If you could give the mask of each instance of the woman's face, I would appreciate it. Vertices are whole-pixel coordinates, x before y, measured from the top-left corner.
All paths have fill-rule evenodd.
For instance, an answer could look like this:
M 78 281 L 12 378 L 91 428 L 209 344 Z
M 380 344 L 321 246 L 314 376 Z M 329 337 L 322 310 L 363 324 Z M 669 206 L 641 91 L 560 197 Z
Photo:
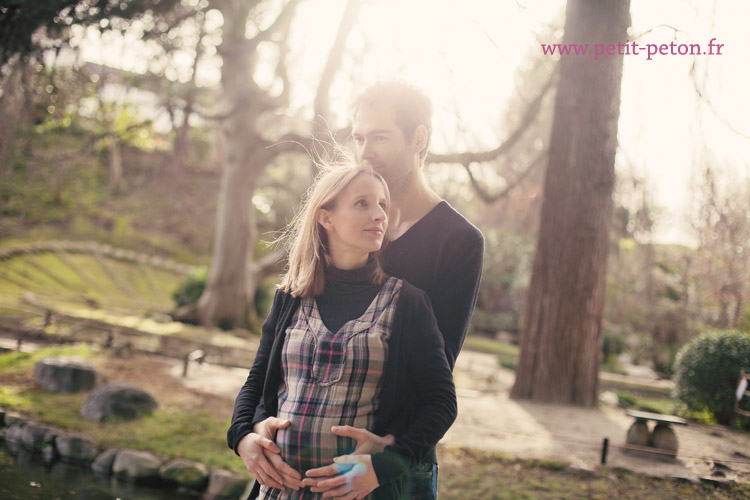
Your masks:
M 341 269 L 352 269 L 364 265 L 367 261 L 369 254 L 381 248 L 387 227 L 387 199 L 384 185 L 379 179 L 367 174 L 360 174 L 340 193 L 336 200 L 335 206 L 332 210 L 320 209 L 317 220 L 325 229 L 328 237 L 329 253 L 334 266 Z

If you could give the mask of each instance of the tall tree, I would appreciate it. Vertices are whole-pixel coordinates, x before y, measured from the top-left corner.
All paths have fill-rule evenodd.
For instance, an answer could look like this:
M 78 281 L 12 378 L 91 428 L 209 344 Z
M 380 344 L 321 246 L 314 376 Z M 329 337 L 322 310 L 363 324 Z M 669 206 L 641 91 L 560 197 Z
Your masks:
M 197 304 L 197 318 L 203 324 L 214 324 L 228 327 L 246 323 L 254 308 L 254 294 L 258 283 L 269 271 L 277 269 L 274 265 L 282 257 L 277 251 L 257 261 L 252 254 L 257 237 L 255 213 L 252 207 L 251 198 L 266 167 L 282 153 L 299 149 L 299 143 L 310 145 L 308 138 L 296 138 L 292 141 L 279 141 L 279 137 L 269 139 L 264 136 L 262 116 L 282 106 L 289 91 L 289 83 L 285 69 L 285 38 L 299 0 L 288 0 L 275 18 L 265 29 L 259 27 L 257 33 L 250 39 L 246 38 L 248 17 L 252 7 L 270 8 L 274 2 L 247 2 L 243 0 L 224 0 L 215 2 L 224 19 L 222 42 L 218 50 L 222 60 L 221 86 L 226 114 L 221 125 L 222 159 L 222 178 L 219 196 L 212 262 L 204 291 Z M 357 16 L 363 0 L 348 2 L 336 41 L 330 53 L 325 72 L 317 91 L 316 103 L 326 102 L 332 79 L 330 75 L 340 64 L 346 36 L 353 24 L 346 20 Z M 279 54 L 276 75 L 284 88 L 278 96 L 257 84 L 253 78 L 260 55 L 259 48 L 263 42 L 275 43 Z
M 539 233 L 522 334 L 521 350 L 515 382 L 511 395 L 515 398 L 593 406 L 597 403 L 606 269 L 612 213 L 612 194 L 615 180 L 614 161 L 616 151 L 623 55 L 617 49 L 616 43 L 627 40 L 627 29 L 630 23 L 629 0 L 568 0 L 563 44 L 588 44 L 591 54 L 562 56 L 555 105 Z M 603 54 L 594 59 L 595 44 L 614 45 L 614 55 Z

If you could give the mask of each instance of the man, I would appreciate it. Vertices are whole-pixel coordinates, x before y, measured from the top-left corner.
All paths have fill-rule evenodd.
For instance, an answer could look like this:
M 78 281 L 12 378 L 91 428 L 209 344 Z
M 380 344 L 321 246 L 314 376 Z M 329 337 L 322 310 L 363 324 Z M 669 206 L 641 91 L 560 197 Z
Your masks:
M 427 293 L 444 340 L 447 359 L 452 370 L 464 340 L 477 296 L 482 268 L 484 242 L 480 232 L 428 186 L 423 170 L 432 132 L 432 103 L 422 91 L 406 83 L 389 81 L 376 84 L 366 89 L 354 103 L 352 134 L 360 162 L 370 166 L 384 177 L 390 189 L 391 203 L 389 211 L 388 244 L 384 251 L 385 269 L 388 274 L 404 279 Z M 262 415 L 256 417 L 255 433 L 240 442 L 236 449 L 250 470 L 276 487 L 311 487 L 313 491 L 329 491 L 341 485 L 340 467 L 335 465 L 309 471 L 305 480 L 281 460 L 278 449 L 273 442 L 276 430 L 288 426 L 289 422 Z M 419 464 L 412 464 L 409 480 L 413 498 L 437 499 L 437 461 L 434 451 Z M 362 429 L 343 427 L 333 432 L 354 439 L 359 444 L 352 455 L 365 454 L 393 443 L 393 436 L 378 437 Z

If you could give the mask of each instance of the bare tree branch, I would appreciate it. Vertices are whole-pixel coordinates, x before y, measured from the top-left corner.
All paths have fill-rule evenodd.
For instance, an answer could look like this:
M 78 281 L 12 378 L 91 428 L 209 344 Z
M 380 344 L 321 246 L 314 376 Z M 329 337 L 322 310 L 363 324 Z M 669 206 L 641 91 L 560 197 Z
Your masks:
M 429 154 L 427 160 L 430 163 L 454 163 L 461 164 L 465 166 L 477 162 L 487 162 L 492 161 L 503 155 L 508 153 L 534 121 L 541 107 L 541 103 L 549 91 L 553 88 L 557 73 L 557 65 L 537 96 L 528 105 L 519 125 L 509 137 L 495 149 L 489 151 L 479 152 L 469 152 L 446 154 Z
M 691 66 L 689 74 L 693 83 L 694 89 L 699 99 L 705 103 L 716 118 L 724 124 L 729 130 L 743 138 L 750 140 L 750 135 L 739 130 L 724 117 L 716 108 L 711 100 L 700 86 L 697 80 L 696 69 L 696 61 L 695 57 L 693 63 Z
M 275 250 L 261 258 L 251 263 L 252 272 L 257 273 L 258 279 L 261 280 L 273 274 L 282 274 L 285 264 L 286 251 L 282 248 L 276 248 Z
M 484 186 L 480 185 L 471 170 L 469 162 L 463 165 L 469 176 L 471 184 L 475 191 L 484 202 L 491 203 L 500 199 L 506 196 L 518 185 L 548 157 L 549 150 L 545 150 L 537 156 L 513 182 L 507 184 L 503 190 L 495 194 L 490 194 Z
M 261 42 L 269 40 L 273 34 L 282 31 L 286 31 L 294 16 L 295 11 L 301 0 L 289 0 L 272 24 L 264 30 L 260 30 L 258 34 L 248 41 L 248 51 L 254 51 Z
M 331 49 L 317 89 L 316 96 L 314 102 L 314 114 L 316 122 L 321 119 L 325 123 L 328 119 L 330 112 L 329 96 L 331 86 L 335 76 L 341 66 L 343 56 L 346 45 L 346 40 L 358 18 L 364 0 L 352 0 L 347 3 L 338 30 L 335 40 Z

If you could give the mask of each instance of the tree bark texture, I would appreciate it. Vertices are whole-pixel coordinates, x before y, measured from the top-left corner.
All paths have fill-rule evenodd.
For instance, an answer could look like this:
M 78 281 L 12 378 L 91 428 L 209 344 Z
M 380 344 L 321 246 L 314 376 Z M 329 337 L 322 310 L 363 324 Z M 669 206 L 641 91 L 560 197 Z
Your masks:
M 253 193 L 267 165 L 278 155 L 288 151 L 289 145 L 272 143 L 264 139 L 258 128 L 261 116 L 280 104 L 253 81 L 253 73 L 258 56 L 256 50 L 258 43 L 269 38 L 274 30 L 287 30 L 290 18 L 300 0 L 288 0 L 272 26 L 249 40 L 245 37 L 250 5 L 247 1 L 234 0 L 219 3 L 224 20 L 223 37 L 219 52 L 223 60 L 221 82 L 227 116 L 222 123 L 222 181 L 218 200 L 217 221 L 211 265 L 204 291 L 197 304 L 197 315 L 201 324 L 231 327 L 246 324 L 254 314 L 254 295 L 258 283 L 269 269 L 275 269 L 276 255 L 253 262 L 252 250 L 257 239 L 255 212 L 251 202 Z M 341 63 L 340 51 L 354 22 L 350 22 L 340 31 L 333 48 L 326 71 L 334 74 Z M 362 1 L 354 3 L 358 9 L 347 8 L 347 15 L 355 18 Z M 319 86 L 319 92 L 330 92 L 330 81 Z M 328 102 L 318 96 L 315 102 Z
M 248 52 L 245 31 L 250 6 L 245 2 L 223 2 L 221 10 L 224 20 L 224 33 L 219 51 L 223 61 L 221 78 L 224 106 L 230 111 L 221 128 L 222 157 L 222 176 L 217 209 L 217 221 L 212 254 L 212 260 L 204 291 L 197 304 L 199 321 L 203 324 L 232 327 L 246 324 L 250 308 L 253 304 L 253 295 L 249 294 L 246 272 L 248 260 L 252 257 L 250 248 L 254 214 L 250 202 L 256 181 L 265 166 L 252 157 L 264 149 L 260 144 L 261 139 L 255 128 L 255 123 L 260 113 L 255 105 L 259 101 L 254 94 L 258 90 L 252 80 L 254 54 Z
M 591 53 L 586 55 L 562 55 L 550 145 L 539 234 L 523 327 L 521 349 L 515 383 L 511 393 L 514 398 L 588 406 L 597 405 L 601 356 L 601 327 L 605 294 L 605 281 L 612 211 L 612 194 L 615 180 L 614 165 L 623 58 L 622 54 L 594 56 L 595 44 L 615 44 L 626 41 L 629 22 L 629 0 L 568 0 L 563 44 L 588 44 Z

